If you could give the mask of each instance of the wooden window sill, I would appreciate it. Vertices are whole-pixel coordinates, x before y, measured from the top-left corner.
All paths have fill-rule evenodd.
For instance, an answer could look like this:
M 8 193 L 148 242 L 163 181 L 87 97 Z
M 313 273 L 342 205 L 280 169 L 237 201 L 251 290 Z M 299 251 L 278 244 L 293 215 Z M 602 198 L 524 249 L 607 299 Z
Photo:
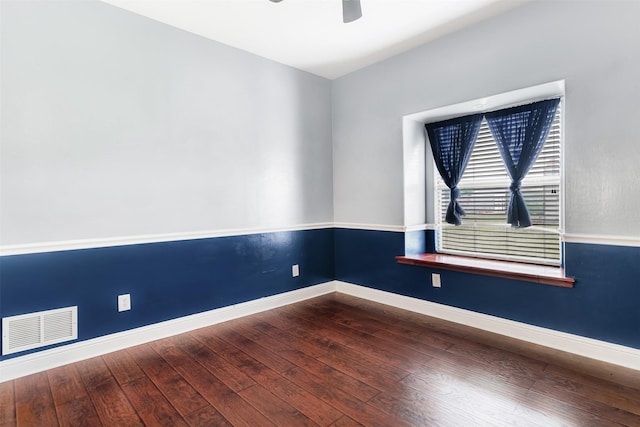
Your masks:
M 566 277 L 562 268 L 513 262 L 492 260 L 441 254 L 423 254 L 412 256 L 396 256 L 397 263 L 429 267 L 446 270 L 456 271 L 531 282 L 564 287 L 573 287 L 575 279 Z

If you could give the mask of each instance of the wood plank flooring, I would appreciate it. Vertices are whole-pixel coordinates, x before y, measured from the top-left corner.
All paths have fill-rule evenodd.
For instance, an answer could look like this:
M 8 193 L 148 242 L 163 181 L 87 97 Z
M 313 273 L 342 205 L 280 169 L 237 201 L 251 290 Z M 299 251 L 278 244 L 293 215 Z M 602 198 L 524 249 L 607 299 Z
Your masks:
M 332 294 L 87 360 L 0 384 L 0 426 L 362 426 L 606 426 L 615 425 L 640 426 L 640 372 L 613 366 L 340 294 Z

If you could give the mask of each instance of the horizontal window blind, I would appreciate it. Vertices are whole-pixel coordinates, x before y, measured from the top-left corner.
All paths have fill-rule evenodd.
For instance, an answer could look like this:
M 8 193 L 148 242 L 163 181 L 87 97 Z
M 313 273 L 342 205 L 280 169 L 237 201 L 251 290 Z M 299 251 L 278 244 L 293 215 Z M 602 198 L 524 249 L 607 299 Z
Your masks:
M 507 211 L 510 194 L 510 180 L 496 144 L 485 120 L 483 120 L 475 146 L 458 188 L 460 192 L 459 202 L 467 214 L 462 217 L 462 226 L 448 225 L 444 220 L 451 193 L 436 170 L 434 175 L 436 184 L 435 190 L 437 238 L 437 252 L 551 265 L 559 265 L 561 258 L 560 214 L 561 168 L 561 111 L 559 106 L 554 121 L 544 146 L 535 164 L 522 182 L 521 190 L 529 211 L 533 226 L 528 228 L 512 228 L 507 222 Z

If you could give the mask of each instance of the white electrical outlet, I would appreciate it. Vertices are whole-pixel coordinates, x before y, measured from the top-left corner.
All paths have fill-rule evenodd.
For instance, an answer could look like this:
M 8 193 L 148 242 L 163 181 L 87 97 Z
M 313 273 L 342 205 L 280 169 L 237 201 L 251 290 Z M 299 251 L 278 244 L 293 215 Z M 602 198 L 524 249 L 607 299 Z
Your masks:
M 432 286 L 438 288 L 442 287 L 441 286 L 441 281 L 440 274 L 434 273 L 432 273 Z
M 130 294 L 124 294 L 118 296 L 118 310 L 119 312 L 131 310 L 131 301 Z
M 292 265 L 292 277 L 298 277 L 300 275 L 299 266 L 298 264 L 294 264 L 296 265 Z

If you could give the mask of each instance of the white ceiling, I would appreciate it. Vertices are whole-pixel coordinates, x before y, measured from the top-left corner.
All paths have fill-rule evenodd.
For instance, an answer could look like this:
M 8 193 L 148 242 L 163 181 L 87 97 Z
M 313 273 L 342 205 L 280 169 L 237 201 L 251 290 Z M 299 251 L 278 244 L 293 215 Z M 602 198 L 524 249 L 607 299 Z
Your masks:
M 364 67 L 521 4 L 528 0 L 361 0 L 363 18 L 348 24 L 342 23 L 341 0 L 287 0 L 277 3 L 266 0 L 102 0 L 108 3 L 173 26 L 323 77 L 332 79 Z

